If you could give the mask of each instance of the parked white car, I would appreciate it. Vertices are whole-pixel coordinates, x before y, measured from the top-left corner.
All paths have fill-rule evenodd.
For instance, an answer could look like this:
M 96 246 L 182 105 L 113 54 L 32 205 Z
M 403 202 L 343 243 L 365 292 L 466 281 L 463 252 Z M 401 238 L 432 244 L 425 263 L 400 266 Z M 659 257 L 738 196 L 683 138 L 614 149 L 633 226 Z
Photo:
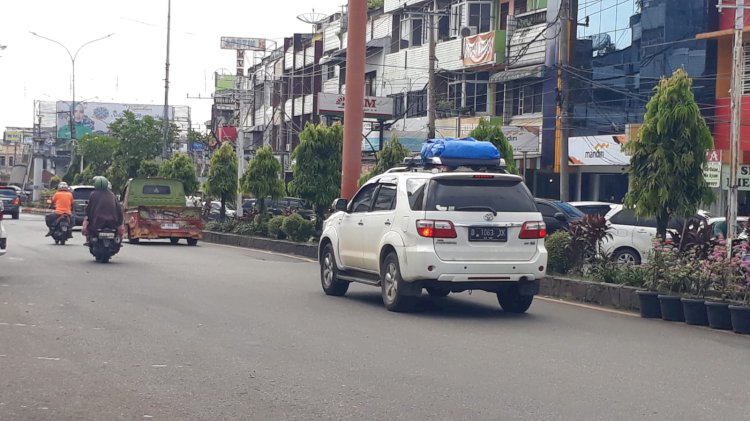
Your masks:
M 585 214 L 590 215 L 595 215 L 593 214 L 604 216 L 610 212 L 616 204 L 606 202 L 592 201 L 582 201 L 578 202 L 569 202 L 569 204 L 575 207 L 581 211 Z
M 3 212 L 4 206 L 1 200 L 0 202 L 0 256 L 6 255 L 7 249 L 7 235 L 5 229 L 3 225 Z
M 352 281 L 380 287 L 384 306 L 391 311 L 409 311 L 424 288 L 430 295 L 441 297 L 453 292 L 480 290 L 496 293 L 500 305 L 506 312 L 523 313 L 528 309 L 539 290 L 539 280 L 546 274 L 547 254 L 544 244 L 546 227 L 530 193 L 520 177 L 510 174 L 467 172 L 434 173 L 421 171 L 391 172 L 370 179 L 350 201 L 339 199 L 334 203 L 335 213 L 325 221 L 319 247 L 319 258 L 322 288 L 327 295 L 343 296 Z

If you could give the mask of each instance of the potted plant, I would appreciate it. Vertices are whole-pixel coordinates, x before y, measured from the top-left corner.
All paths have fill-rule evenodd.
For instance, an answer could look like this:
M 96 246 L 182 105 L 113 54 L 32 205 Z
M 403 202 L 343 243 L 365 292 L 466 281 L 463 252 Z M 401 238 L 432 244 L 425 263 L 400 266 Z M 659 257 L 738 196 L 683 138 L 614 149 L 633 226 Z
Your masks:
M 727 250 L 726 241 L 720 240 L 712 249 L 706 259 L 702 264 L 702 270 L 709 283 L 709 290 L 713 298 L 705 302 L 709 326 L 715 329 L 728 330 L 732 330 L 731 316 L 728 299 L 730 295 L 731 287 L 734 283 L 734 278 L 738 270 L 740 262 L 737 258 L 727 259 Z
M 688 325 L 708 326 L 708 317 L 705 302 L 706 292 L 709 286 L 709 278 L 702 270 L 703 260 L 698 256 L 694 254 L 689 254 L 682 260 L 683 274 L 687 288 L 686 292 L 688 296 L 681 299 L 685 321 Z
M 662 318 L 659 296 L 659 290 L 668 270 L 672 268 L 667 266 L 668 262 L 664 255 L 664 247 L 661 241 L 657 239 L 653 244 L 654 246 L 648 263 L 644 265 L 645 276 L 642 285 L 643 289 L 636 291 L 639 301 L 640 314 L 642 318 Z
M 661 318 L 666 321 L 675 321 L 684 322 L 685 320 L 681 298 L 680 294 L 686 291 L 686 278 L 689 272 L 683 263 L 685 259 L 680 254 L 678 249 L 671 243 L 664 243 L 660 242 L 655 245 L 653 256 L 654 264 L 659 265 L 661 272 L 659 288 L 663 293 L 657 296 L 660 306 Z
M 747 242 L 741 241 L 739 244 L 733 247 L 735 258 L 739 259 L 739 275 L 734 278 L 735 282 L 733 286 L 734 295 L 738 305 L 729 305 L 728 308 L 730 312 L 732 327 L 735 333 L 742 334 L 750 334 L 750 257 L 748 254 L 749 247 Z

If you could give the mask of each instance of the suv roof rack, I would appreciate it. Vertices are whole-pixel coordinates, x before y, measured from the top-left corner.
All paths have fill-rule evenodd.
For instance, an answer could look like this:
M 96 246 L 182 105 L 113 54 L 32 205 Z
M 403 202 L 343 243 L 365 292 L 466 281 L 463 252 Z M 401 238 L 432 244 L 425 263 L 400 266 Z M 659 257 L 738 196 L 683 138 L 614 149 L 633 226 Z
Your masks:
M 428 158 L 427 162 L 423 163 L 421 156 L 404 157 L 403 166 L 393 168 L 386 171 L 386 173 L 413 172 L 480 172 L 507 173 L 505 159 L 493 160 L 467 159 L 442 159 L 439 157 L 434 157 Z

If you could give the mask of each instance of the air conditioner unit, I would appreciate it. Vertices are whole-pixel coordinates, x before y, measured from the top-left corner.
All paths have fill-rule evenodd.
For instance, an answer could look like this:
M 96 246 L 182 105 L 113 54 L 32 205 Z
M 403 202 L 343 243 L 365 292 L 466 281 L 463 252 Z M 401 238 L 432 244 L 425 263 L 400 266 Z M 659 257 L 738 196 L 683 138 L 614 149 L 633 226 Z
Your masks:
M 286 145 L 285 143 L 285 150 L 286 152 L 290 152 L 291 150 L 291 144 L 287 143 Z
M 460 33 L 461 37 L 468 37 L 476 35 L 478 32 L 478 28 L 475 26 L 465 26 L 460 29 Z

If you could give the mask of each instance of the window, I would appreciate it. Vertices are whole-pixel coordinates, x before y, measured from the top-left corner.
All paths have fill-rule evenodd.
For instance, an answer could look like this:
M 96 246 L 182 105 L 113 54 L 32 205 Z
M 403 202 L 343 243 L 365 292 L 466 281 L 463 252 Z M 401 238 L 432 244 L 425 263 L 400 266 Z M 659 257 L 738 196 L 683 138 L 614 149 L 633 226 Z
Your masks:
M 505 116 L 505 84 L 496 84 L 495 101 L 495 115 L 503 117 Z
M 466 107 L 470 108 L 475 112 L 482 113 L 487 112 L 488 88 L 489 73 L 485 72 L 482 72 L 466 76 L 466 86 L 465 90 L 466 94 Z
M 144 185 L 142 192 L 143 194 L 152 195 L 171 195 L 171 189 L 169 186 L 161 185 Z
M 334 65 L 327 65 L 326 68 L 326 80 L 330 80 L 335 78 L 335 74 L 336 66 Z
M 425 90 L 409 92 L 407 95 L 407 109 L 406 113 L 407 117 L 418 117 L 427 115 L 427 93 L 426 88 Z
M 555 214 L 560 212 L 559 211 L 550 205 L 545 203 L 541 203 L 537 202 L 536 205 L 537 208 L 542 215 L 546 217 L 554 217 Z
M 406 16 L 401 17 L 400 35 L 401 43 L 400 47 L 405 48 L 421 46 L 425 38 L 425 30 L 422 17 L 418 18 Z
M 744 61 L 743 82 L 743 95 L 750 95 L 750 43 L 744 43 Z
M 375 201 L 373 208 L 374 211 L 386 211 L 395 209 L 396 199 L 396 194 L 397 190 L 395 185 L 380 185 Z
M 404 116 L 405 112 L 405 108 L 404 99 L 405 95 L 403 94 L 389 95 L 390 98 L 393 98 L 394 108 L 394 115 L 396 118 L 400 118 Z
M 365 74 L 365 96 L 376 96 L 376 72 L 375 71 Z
M 371 184 L 365 186 L 360 190 L 352 201 L 350 208 L 353 213 L 358 213 L 369 212 L 371 207 L 374 193 L 377 186 L 376 184 Z
M 0 156 L 0 167 L 4 167 L 6 163 L 6 157 L 4 156 Z
M 73 189 L 72 193 L 74 198 L 74 200 L 82 200 L 87 201 L 95 189 L 93 188 L 85 188 L 80 187 Z
M 452 103 L 454 109 L 459 109 L 463 107 L 463 82 L 451 82 L 448 87 L 448 101 Z
M 8 156 L 7 158 L 8 166 L 10 167 L 14 166 L 14 156 Z
M 492 30 L 492 2 L 473 2 L 468 4 L 468 19 L 469 27 L 477 28 L 477 33 L 484 33 Z
M 509 14 L 509 3 L 502 3 L 500 7 L 500 18 L 499 24 L 500 30 L 506 30 L 507 28 L 507 22 Z
M 537 113 L 542 113 L 542 108 L 543 86 L 542 82 L 534 83 L 530 83 L 526 80 L 525 84 L 515 89 L 513 97 L 513 105 L 512 109 L 513 115 L 519 115 Z
M 633 211 L 628 209 L 623 209 L 612 217 L 609 221 L 613 224 L 622 225 L 635 226 L 638 224 L 637 219 Z
M 585 214 L 575 207 L 567 203 L 563 202 L 558 202 L 557 205 L 561 208 L 564 213 L 571 217 L 577 218 L 581 218 L 586 215 Z
M 527 4 L 527 0 L 515 0 L 514 4 L 515 8 L 515 13 L 513 14 L 517 15 L 525 13 L 528 11 Z
M 463 22 L 464 8 L 465 4 L 463 3 L 451 6 L 450 25 L 450 37 L 455 38 L 460 37 L 460 31 L 463 26 Z
M 427 184 L 427 179 L 408 179 L 406 183 L 407 192 L 407 196 L 409 201 L 410 208 L 416 211 L 423 210 L 424 196 L 425 188 Z
M 498 212 L 538 212 L 534 201 L 529 191 L 521 181 L 509 180 L 443 179 L 433 179 L 430 185 L 426 206 L 426 210 L 436 210 L 453 211 L 466 207 L 476 208 L 481 207 L 488 207 Z

